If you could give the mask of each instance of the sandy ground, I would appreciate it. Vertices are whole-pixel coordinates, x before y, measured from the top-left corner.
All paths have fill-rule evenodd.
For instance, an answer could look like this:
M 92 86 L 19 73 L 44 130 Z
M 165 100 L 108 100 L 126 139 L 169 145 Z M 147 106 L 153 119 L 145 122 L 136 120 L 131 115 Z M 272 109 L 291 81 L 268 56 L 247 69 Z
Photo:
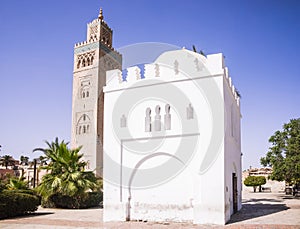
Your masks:
M 224 226 L 214 225 L 195 225 L 187 223 L 176 223 L 134 222 L 115 222 L 103 223 L 102 218 L 103 209 L 99 208 L 79 210 L 47 209 L 39 208 L 37 212 L 27 216 L 3 220 L 0 221 L 0 228 L 7 229 L 17 228 L 22 229 L 42 228 L 49 229 L 55 228 L 59 229 L 64 228 L 133 228 L 204 228 L 249 228 L 254 229 L 264 228 L 262 229 L 270 228 L 274 229 L 295 228 L 300 229 L 300 197 L 295 198 L 284 194 L 285 193 L 253 193 L 245 192 L 243 195 L 243 206 L 242 210 L 232 216 L 231 220 Z

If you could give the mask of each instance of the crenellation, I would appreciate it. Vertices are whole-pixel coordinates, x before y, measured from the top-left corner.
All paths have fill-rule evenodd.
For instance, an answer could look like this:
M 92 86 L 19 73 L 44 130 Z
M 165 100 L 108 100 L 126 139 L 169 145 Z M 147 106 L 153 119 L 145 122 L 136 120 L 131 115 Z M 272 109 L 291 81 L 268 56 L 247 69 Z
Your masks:
M 130 82 L 134 82 L 138 80 L 142 79 L 141 76 L 141 70 L 138 66 L 135 66 L 127 68 L 127 72 L 126 81 L 130 83 Z
M 159 64 L 156 63 L 155 66 L 155 77 L 160 77 L 160 68 Z
M 235 88 L 234 85 L 232 85 L 231 89 L 233 96 L 235 92 Z
M 240 106 L 240 97 L 237 97 L 237 101 L 236 99 L 237 102 L 237 105 Z
M 114 52 L 118 55 L 122 55 L 120 53 L 111 46 L 112 45 L 106 42 L 99 42 L 98 38 L 95 39 L 92 39 L 88 41 L 83 41 L 75 44 L 74 47 L 74 48 L 78 48 L 83 47 L 87 45 L 93 44 L 94 43 L 98 43 L 106 45 L 106 47 L 110 48 L 108 49 Z
M 227 80 L 228 80 L 229 76 L 229 74 L 228 67 L 225 67 L 224 70 L 224 74 Z
M 123 82 L 124 82 L 123 79 L 122 71 L 121 71 L 118 69 L 113 69 L 115 70 L 110 70 L 106 72 L 106 85 L 110 85 L 117 86 Z
M 156 65 L 152 64 L 145 64 L 144 67 L 144 77 L 150 79 L 148 78 L 153 78 L 157 77 L 156 74 Z
M 166 81 L 173 80 L 184 79 L 184 69 L 180 69 L 180 61 L 174 59 L 173 66 L 169 66 L 165 64 L 161 63 L 153 63 L 145 64 L 142 66 L 133 66 L 126 69 L 123 74 L 118 70 L 114 70 L 114 72 L 110 71 L 110 73 L 106 76 L 111 80 L 107 81 L 107 88 L 123 88 L 127 87 L 133 83 L 138 81 L 142 79 L 154 79 L 163 76 L 163 80 L 168 80 Z M 239 97 L 236 91 L 235 87 L 232 82 L 232 78 L 229 76 L 229 72 L 227 67 L 223 67 L 223 75 L 225 80 L 228 84 L 233 97 L 239 107 Z M 196 74 L 200 74 L 197 70 L 197 65 L 194 64 L 192 65 L 195 69 Z M 144 70 L 144 76 L 141 75 L 142 69 Z M 114 76 L 117 79 L 113 79 Z
M 236 89 L 232 82 L 232 78 L 229 76 L 228 69 L 226 66 L 224 69 L 224 73 L 225 79 L 227 82 L 230 88 L 232 94 L 238 106 L 239 106 L 240 102 L 239 99 L 240 101 L 240 99 L 236 91 Z
M 238 94 L 237 94 L 235 86 L 233 84 L 232 79 L 229 75 L 229 72 L 228 67 L 224 67 L 224 72 L 225 80 L 228 84 L 230 88 L 234 98 L 235 99 L 238 106 L 239 106 L 240 103 Z

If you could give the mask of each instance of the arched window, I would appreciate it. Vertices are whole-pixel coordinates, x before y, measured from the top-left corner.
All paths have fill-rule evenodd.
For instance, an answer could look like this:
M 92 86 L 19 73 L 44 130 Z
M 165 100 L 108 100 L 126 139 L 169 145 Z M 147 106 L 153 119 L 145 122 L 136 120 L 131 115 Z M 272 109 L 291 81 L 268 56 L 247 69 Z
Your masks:
M 81 62 L 80 59 L 77 63 L 77 69 L 81 68 L 80 67 Z
M 85 98 L 85 92 L 82 92 L 82 98 Z
M 93 65 L 93 63 L 94 57 L 92 55 L 91 60 L 91 65 Z
M 90 64 L 90 60 L 88 56 L 87 61 L 87 66 L 91 65 Z
M 82 114 L 79 118 L 77 124 L 76 134 L 80 135 L 81 134 L 86 134 L 90 133 L 91 123 L 90 116 L 89 118 L 88 114 Z
M 89 97 L 89 91 L 86 92 L 86 97 Z
M 82 67 L 85 67 L 86 66 L 86 62 L 84 58 L 82 62 Z

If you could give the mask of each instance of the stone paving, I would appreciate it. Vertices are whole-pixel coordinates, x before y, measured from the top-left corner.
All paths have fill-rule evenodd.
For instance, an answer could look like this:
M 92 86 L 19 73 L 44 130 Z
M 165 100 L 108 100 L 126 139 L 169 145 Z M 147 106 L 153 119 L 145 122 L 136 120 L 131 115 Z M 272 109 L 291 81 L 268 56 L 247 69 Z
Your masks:
M 249 192 L 243 194 L 243 207 L 241 211 L 232 216 L 231 220 L 224 226 L 214 225 L 195 225 L 187 223 L 171 223 L 167 222 L 163 223 L 145 222 L 118 222 L 102 223 L 102 214 L 103 210 L 99 208 L 79 210 L 47 209 L 40 208 L 36 213 L 26 216 L 9 219 L 0 220 L 0 229 L 12 229 L 16 228 L 21 229 L 43 228 L 47 229 L 78 228 L 128 228 L 132 229 L 137 228 L 156 228 L 160 229 L 167 228 L 176 229 L 181 228 L 185 229 L 190 228 L 223 228 L 236 229 L 240 228 L 253 229 L 300 229 L 300 197 L 296 198 L 280 193 L 247 193 Z

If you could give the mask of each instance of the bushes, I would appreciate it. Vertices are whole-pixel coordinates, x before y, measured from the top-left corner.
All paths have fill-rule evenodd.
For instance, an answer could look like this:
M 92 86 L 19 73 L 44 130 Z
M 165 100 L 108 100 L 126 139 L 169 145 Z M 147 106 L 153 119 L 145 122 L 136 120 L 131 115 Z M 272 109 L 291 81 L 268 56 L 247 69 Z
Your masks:
M 58 194 L 54 194 L 50 196 L 47 200 L 43 199 L 42 202 L 42 207 L 49 208 L 65 208 L 69 209 L 80 208 L 80 209 L 84 208 L 88 208 L 92 207 L 99 206 L 101 201 L 103 200 L 103 196 L 102 192 L 88 192 L 80 195 L 73 196 L 69 196 Z
M 3 180 L 0 180 L 0 194 L 2 191 L 3 190 L 6 188 L 6 184 L 1 181 Z
M 260 187 L 259 191 L 261 191 L 260 188 L 261 190 L 261 185 L 267 184 L 266 183 L 266 178 L 263 176 L 249 176 L 244 180 L 244 184 L 247 186 L 253 186 L 254 192 L 256 192 L 257 185 L 258 186 Z
M 4 190 L 0 193 L 0 219 L 16 216 L 36 211 L 40 203 L 40 200 L 37 196 L 27 193 L 28 192 Z

